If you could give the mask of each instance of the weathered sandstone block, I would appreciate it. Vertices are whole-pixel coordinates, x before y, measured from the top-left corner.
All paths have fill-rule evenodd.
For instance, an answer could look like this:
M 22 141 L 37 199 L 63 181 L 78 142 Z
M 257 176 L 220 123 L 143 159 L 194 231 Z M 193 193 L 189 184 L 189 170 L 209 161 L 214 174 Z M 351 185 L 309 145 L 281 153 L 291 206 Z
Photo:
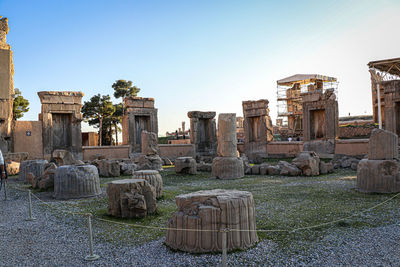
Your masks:
M 75 159 L 73 154 L 66 150 L 58 149 L 53 151 L 52 156 L 53 158 L 59 166 L 66 165 L 76 165 L 74 164 L 80 165 L 84 164 L 81 160 L 77 160 Z
M 237 146 L 236 123 L 236 113 L 223 113 L 219 114 L 218 121 L 218 132 L 217 136 L 218 140 L 218 147 L 217 152 L 219 157 L 237 157 Z
M 142 155 L 139 157 L 138 164 L 138 170 L 153 170 L 162 171 L 162 159 L 157 155 Z
M 175 160 L 175 171 L 176 173 L 187 174 L 196 174 L 197 172 L 197 165 L 195 159 L 194 159 L 191 157 L 180 157 Z
M 7 172 L 7 173 L 10 177 L 11 176 L 19 174 L 20 164 L 19 162 L 11 161 L 12 162 L 7 162 L 7 168 L 6 166 Z
M 104 160 L 98 160 L 97 162 L 97 166 L 99 171 L 99 175 L 103 177 L 119 177 L 120 175 L 120 165 L 118 161 L 116 160 L 102 159 Z
M 315 152 L 311 151 L 304 151 L 299 153 L 297 157 L 293 159 L 292 164 L 296 165 L 299 169 L 301 169 L 303 175 L 308 176 L 314 175 L 319 175 L 319 165 L 320 161 L 319 157 Z
M 244 176 L 244 165 L 242 159 L 235 157 L 217 157 L 213 159 L 212 168 L 212 176 L 213 176 L 220 179 L 231 179 L 240 178 Z
M 163 185 L 163 181 L 162 177 L 157 170 L 142 170 L 140 171 L 135 171 L 133 174 L 133 179 L 143 179 L 145 180 L 151 185 L 155 188 L 156 196 L 156 198 L 161 198 L 162 196 Z
M 381 129 L 374 129 L 371 133 L 369 144 L 369 148 L 368 159 L 373 160 L 383 160 L 387 159 L 388 160 L 398 158 L 398 136 L 392 132 Z
M 364 159 L 359 162 L 358 166 L 357 175 L 357 187 L 360 191 L 367 192 L 390 193 L 400 192 L 400 182 L 399 163 L 394 160 L 374 160 Z
M 57 168 L 54 180 L 54 197 L 57 199 L 64 199 L 79 198 L 96 196 L 101 194 L 100 183 L 98 172 L 97 168 L 92 165 L 68 165 L 64 166 L 61 166 Z
M 153 132 L 142 131 L 141 135 L 142 145 L 142 154 L 145 155 L 159 155 L 159 150 L 157 134 Z
M 123 180 L 118 180 L 108 183 L 107 190 L 107 195 L 109 200 L 108 213 L 113 216 L 125 218 L 142 218 L 149 214 L 155 213 L 157 207 L 156 200 L 156 192 L 154 187 L 149 184 L 145 179 L 125 179 Z
M 209 231 L 200 232 L 185 230 L 168 230 L 167 233 L 165 243 L 172 248 L 184 251 L 197 253 L 202 252 L 218 252 L 222 250 L 222 235 L 220 231 L 227 228 L 232 229 L 232 232 L 227 233 L 227 250 L 240 249 L 246 249 L 254 245 L 258 240 L 256 232 L 254 202 L 252 193 L 244 191 L 215 189 L 215 190 L 200 191 L 182 195 L 176 196 L 176 202 L 178 209 L 168 223 L 168 228 L 182 229 L 205 230 L 213 230 Z M 240 232 L 233 230 L 241 230 Z
M 47 160 L 29 160 L 27 161 L 22 161 L 20 165 L 19 174 L 19 180 L 28 182 L 27 177 L 28 173 L 32 173 L 35 177 L 41 177 L 44 171 L 45 164 L 48 163 Z

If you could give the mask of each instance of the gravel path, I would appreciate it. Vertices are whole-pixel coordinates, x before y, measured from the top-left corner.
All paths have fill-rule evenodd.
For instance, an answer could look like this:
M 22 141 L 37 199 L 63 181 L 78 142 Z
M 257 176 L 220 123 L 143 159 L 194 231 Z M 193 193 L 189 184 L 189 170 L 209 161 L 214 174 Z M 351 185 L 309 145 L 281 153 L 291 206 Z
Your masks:
M 37 220 L 33 222 L 25 221 L 27 214 L 27 200 L 26 193 L 21 193 L 14 190 L 9 190 L 9 201 L 3 201 L 3 194 L 0 194 L 0 266 L 217 266 L 221 264 L 221 255 L 215 254 L 195 255 L 179 252 L 173 252 L 163 245 L 163 240 L 152 241 L 141 246 L 128 245 L 121 246 L 95 240 L 94 252 L 102 257 L 96 262 L 87 262 L 83 259 L 88 253 L 86 220 L 80 216 L 60 215 L 56 216 L 45 207 L 40 207 L 34 200 L 34 214 Z M 283 251 L 270 241 L 260 242 L 256 247 L 245 252 L 232 253 L 228 255 L 229 266 L 400 266 L 400 225 L 391 225 L 386 227 L 370 228 L 361 230 L 347 229 L 341 231 L 337 230 L 326 236 L 323 240 L 313 243 L 309 250 L 299 251 Z M 95 236 L 97 230 L 94 224 Z

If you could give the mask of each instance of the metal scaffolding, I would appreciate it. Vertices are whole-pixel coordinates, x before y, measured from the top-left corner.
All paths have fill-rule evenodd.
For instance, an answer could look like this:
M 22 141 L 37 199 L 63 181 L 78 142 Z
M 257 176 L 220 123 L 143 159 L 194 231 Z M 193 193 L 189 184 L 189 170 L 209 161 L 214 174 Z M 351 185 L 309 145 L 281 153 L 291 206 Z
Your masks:
M 315 74 L 297 74 L 277 81 L 277 100 L 278 120 L 285 130 L 288 136 L 298 136 L 302 135 L 302 93 L 311 92 L 321 90 L 324 92 L 329 89 L 334 90 L 335 94 L 337 95 L 338 82 L 336 78 Z

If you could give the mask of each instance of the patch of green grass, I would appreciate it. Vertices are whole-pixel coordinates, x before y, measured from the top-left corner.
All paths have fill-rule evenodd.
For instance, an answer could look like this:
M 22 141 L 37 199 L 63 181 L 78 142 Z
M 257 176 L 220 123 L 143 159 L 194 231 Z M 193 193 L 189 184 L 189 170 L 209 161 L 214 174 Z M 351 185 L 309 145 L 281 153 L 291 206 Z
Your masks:
M 390 198 L 394 194 L 369 194 L 361 193 L 355 190 L 356 172 L 351 170 L 340 170 L 332 174 L 310 177 L 264 176 L 246 176 L 240 179 L 230 180 L 220 180 L 211 178 L 211 173 L 199 173 L 195 175 L 176 175 L 173 169 L 167 169 L 162 172 L 164 184 L 163 197 L 159 199 L 157 213 L 142 219 L 126 219 L 114 218 L 107 215 L 108 200 L 106 196 L 62 202 L 55 201 L 50 203 L 71 211 L 90 212 L 96 217 L 117 222 L 154 227 L 166 227 L 168 221 L 176 210 L 175 197 L 179 194 L 211 189 L 234 189 L 252 192 L 255 202 L 255 209 L 257 229 L 270 230 L 283 229 L 289 232 L 258 232 L 260 240 L 268 239 L 276 243 L 283 248 L 294 248 L 305 249 L 315 241 L 320 239 L 333 231 L 340 231 L 348 229 L 356 229 L 381 226 L 395 223 L 400 220 L 400 214 L 399 210 L 400 198 L 396 198 L 373 210 L 360 212 Z M 101 229 L 97 237 L 109 242 L 128 243 L 140 244 L 165 236 L 165 230 L 144 229 L 96 221 L 95 229 Z M 115 178 L 101 178 L 101 183 L 103 187 L 112 180 L 131 177 L 119 177 Z M 292 231 L 300 228 L 333 222 L 337 222 L 306 230 Z M 341 218 L 346 218 L 345 220 L 335 221 Z

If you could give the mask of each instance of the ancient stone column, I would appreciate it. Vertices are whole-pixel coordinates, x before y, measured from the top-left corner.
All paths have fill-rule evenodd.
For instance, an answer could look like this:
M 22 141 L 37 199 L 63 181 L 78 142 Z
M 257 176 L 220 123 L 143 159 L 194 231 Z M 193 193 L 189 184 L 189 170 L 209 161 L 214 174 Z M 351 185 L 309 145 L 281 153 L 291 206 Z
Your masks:
M 219 114 L 218 121 L 218 146 L 217 150 L 218 154 L 218 157 L 214 158 L 212 166 L 212 175 L 217 178 L 224 179 L 229 179 L 240 178 L 244 176 L 244 168 L 242 159 L 237 157 L 237 147 L 236 124 L 236 113 L 226 113 L 224 114 Z
M 100 182 L 97 168 L 93 165 L 65 165 L 57 168 L 54 181 L 54 197 L 57 199 L 65 199 L 78 198 L 91 197 L 96 196 L 101 194 Z
M 218 252 L 222 250 L 222 233 L 219 231 L 228 228 L 233 230 L 227 234 L 227 250 L 240 249 L 246 249 L 254 245 L 258 240 L 256 232 L 254 202 L 252 193 L 244 191 L 215 189 L 215 190 L 200 191 L 182 195 L 176 196 L 176 202 L 178 209 L 168 223 L 168 228 L 178 229 L 176 230 L 168 230 L 167 233 L 165 243 L 172 248 L 184 251 L 197 253 L 208 252 Z M 180 229 L 193 229 L 193 231 L 187 230 L 177 230 Z
M 156 198 L 161 198 L 162 196 L 163 185 L 163 181 L 162 177 L 157 170 L 142 170 L 140 171 L 135 171 L 133 174 L 133 179 L 143 179 L 145 180 L 151 185 L 155 188 L 156 194 Z
M 127 218 L 142 218 L 149 214 L 155 213 L 157 206 L 155 188 L 143 179 L 125 179 L 123 180 L 118 180 L 108 183 L 107 190 L 106 189 L 109 202 L 108 209 L 108 214 L 118 217 Z

